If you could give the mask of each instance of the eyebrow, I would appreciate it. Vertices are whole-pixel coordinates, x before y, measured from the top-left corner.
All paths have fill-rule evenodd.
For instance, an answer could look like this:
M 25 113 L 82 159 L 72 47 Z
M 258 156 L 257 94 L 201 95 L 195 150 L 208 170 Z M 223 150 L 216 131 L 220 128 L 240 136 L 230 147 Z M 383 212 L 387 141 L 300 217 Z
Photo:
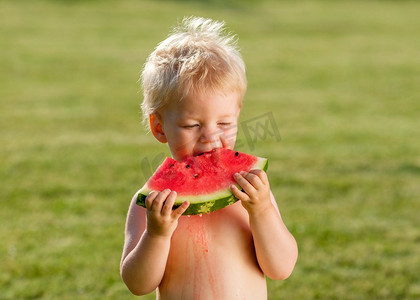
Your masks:
M 231 114 L 227 114 L 225 115 L 219 116 L 219 118 L 225 118 L 232 117 L 235 115 Z
M 225 114 L 217 117 L 219 118 L 217 119 L 230 118 L 235 117 L 235 115 L 233 114 Z M 188 118 L 195 119 L 194 117 L 194 113 L 187 113 L 182 116 L 182 118 Z

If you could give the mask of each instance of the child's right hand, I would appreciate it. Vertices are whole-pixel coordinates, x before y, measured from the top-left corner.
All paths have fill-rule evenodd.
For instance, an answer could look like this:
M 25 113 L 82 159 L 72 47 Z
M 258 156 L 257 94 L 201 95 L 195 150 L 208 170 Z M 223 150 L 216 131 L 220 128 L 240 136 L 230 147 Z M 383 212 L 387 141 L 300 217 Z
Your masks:
M 171 237 L 177 226 L 179 217 L 185 212 L 189 205 L 187 201 L 183 202 L 177 209 L 173 210 L 173 206 L 177 195 L 177 192 L 166 189 L 160 192 L 154 191 L 150 192 L 146 199 L 147 230 L 149 235 L 159 237 Z

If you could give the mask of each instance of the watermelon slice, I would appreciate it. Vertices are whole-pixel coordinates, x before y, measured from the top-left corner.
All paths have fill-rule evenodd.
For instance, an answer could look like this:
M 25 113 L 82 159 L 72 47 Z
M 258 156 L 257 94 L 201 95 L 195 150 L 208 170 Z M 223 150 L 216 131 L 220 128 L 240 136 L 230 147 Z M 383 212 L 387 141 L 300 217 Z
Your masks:
M 234 203 L 238 200 L 230 190 L 230 185 L 236 182 L 232 176 L 237 172 L 258 169 L 266 170 L 268 166 L 268 161 L 267 159 L 224 148 L 218 148 L 197 156 L 190 156 L 181 161 L 177 161 L 171 158 L 166 158 L 146 183 L 139 191 L 136 204 L 145 207 L 145 200 L 147 196 L 152 190 L 161 191 L 168 188 L 177 192 L 177 197 L 174 207 L 178 207 L 184 201 L 189 201 L 190 205 L 184 215 L 191 215 L 207 213 L 220 209 Z

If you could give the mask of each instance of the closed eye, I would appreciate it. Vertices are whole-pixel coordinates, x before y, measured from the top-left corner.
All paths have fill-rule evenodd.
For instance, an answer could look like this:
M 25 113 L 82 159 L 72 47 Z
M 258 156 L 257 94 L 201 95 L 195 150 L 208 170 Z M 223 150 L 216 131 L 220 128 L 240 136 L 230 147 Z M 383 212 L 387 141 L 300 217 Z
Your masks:
M 218 125 L 221 126 L 229 126 L 232 124 L 229 122 L 219 122 Z
M 198 125 L 200 124 L 191 124 L 189 125 L 183 125 L 182 128 L 185 128 L 190 129 L 196 127 L 200 126 Z

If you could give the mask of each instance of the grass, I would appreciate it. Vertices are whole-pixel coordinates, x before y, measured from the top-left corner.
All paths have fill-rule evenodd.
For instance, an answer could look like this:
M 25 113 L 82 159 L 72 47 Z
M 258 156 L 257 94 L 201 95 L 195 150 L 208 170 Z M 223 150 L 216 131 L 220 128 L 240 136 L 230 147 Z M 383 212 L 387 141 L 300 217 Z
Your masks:
M 420 243 L 419 200 L 420 193 L 419 84 L 420 80 L 418 3 L 413 1 L 135 1 L 0 1 L 0 144 L 0 197 L 1 201 L 0 220 L 0 299 L 133 299 L 118 276 L 126 210 L 131 196 L 144 182 L 142 166 L 147 159 L 152 165 L 156 153 L 168 154 L 168 150 L 144 133 L 140 121 L 138 75 L 146 57 L 174 24 L 185 15 L 198 15 L 226 20 L 229 27 L 238 34 L 248 70 L 249 88 L 241 118 L 243 122 L 270 111 L 282 136 L 281 142 L 269 136 L 261 138 L 251 152 L 242 131 L 239 137 L 243 142 L 240 149 L 270 158 L 270 182 L 285 221 L 298 241 L 300 256 L 293 275 L 286 281 L 268 281 L 270 299 L 418 299 L 420 295 L 418 276 Z M 141 299 L 154 299 L 153 294 Z

